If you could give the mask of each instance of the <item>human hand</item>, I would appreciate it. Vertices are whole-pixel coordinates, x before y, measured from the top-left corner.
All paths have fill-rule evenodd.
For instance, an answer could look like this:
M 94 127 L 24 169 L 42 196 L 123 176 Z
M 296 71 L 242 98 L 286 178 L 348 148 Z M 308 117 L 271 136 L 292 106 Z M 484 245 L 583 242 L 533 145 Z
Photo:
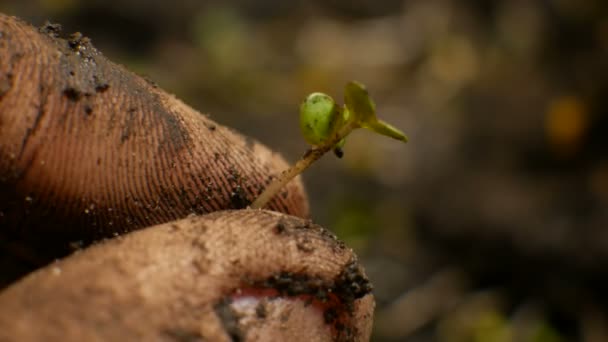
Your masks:
M 308 216 L 307 199 L 299 179 L 291 183 L 266 206 L 283 214 L 262 211 L 240 210 L 174 221 L 192 214 L 199 215 L 225 209 L 244 209 L 286 163 L 265 147 L 215 123 L 143 79 L 106 60 L 84 36 L 73 34 L 68 41 L 54 38 L 57 32 L 51 24 L 41 28 L 42 34 L 19 20 L 0 15 L 0 233 L 3 282 L 14 281 L 15 277 L 99 239 L 122 235 L 78 252 L 27 277 L 0 293 L 0 330 L 10 340 L 53 338 L 102 340 L 126 336 L 135 339 L 212 339 L 275 337 L 295 339 L 364 339 L 369 336 L 373 303 L 369 284 L 351 252 L 324 230 L 289 215 Z M 253 314 L 237 304 L 241 294 L 249 294 L 257 300 Z

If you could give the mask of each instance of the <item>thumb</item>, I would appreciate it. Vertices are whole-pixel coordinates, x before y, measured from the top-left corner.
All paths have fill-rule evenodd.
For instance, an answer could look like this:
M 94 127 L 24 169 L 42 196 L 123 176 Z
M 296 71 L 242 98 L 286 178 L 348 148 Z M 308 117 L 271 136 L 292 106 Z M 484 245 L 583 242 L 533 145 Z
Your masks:
M 237 210 L 190 218 L 141 230 L 98 244 L 33 273 L 0 293 L 0 340 L 4 338 L 22 341 L 51 340 L 75 341 L 143 340 L 179 339 L 220 341 L 239 340 L 250 341 L 263 340 L 272 341 L 369 340 L 374 303 L 370 284 L 352 252 L 326 230 L 305 220 L 273 212 L 256 210 Z

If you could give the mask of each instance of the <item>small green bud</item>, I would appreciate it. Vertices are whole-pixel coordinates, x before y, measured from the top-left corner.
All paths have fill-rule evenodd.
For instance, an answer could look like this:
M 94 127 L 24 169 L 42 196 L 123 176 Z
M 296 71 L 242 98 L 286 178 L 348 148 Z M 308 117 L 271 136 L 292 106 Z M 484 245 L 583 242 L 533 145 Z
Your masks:
M 302 103 L 300 107 L 300 125 L 301 131 L 306 141 L 313 145 L 317 146 L 322 144 L 334 134 L 340 122 L 340 109 L 333 99 L 328 95 L 316 92 L 309 95 Z

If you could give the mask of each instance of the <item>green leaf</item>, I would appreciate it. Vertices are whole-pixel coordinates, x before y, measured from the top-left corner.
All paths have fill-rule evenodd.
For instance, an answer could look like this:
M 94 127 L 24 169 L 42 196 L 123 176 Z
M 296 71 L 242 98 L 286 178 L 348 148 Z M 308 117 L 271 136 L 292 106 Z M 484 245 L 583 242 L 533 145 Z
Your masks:
M 355 121 L 359 123 L 368 122 L 376 117 L 376 108 L 375 104 L 369 95 L 367 90 L 363 84 L 355 81 L 351 81 L 346 84 L 344 96 L 345 98 L 345 105 Z
M 362 127 L 369 129 L 375 132 L 404 142 L 408 142 L 408 138 L 402 131 L 391 125 L 381 120 L 376 119 L 376 121 L 368 122 L 362 124 Z
M 405 142 L 409 141 L 407 136 L 401 131 L 395 127 L 381 120 L 376 117 L 376 107 L 374 102 L 369 95 L 364 85 L 355 81 L 350 81 L 345 87 L 345 120 L 354 120 L 360 126 L 371 130 L 375 132 Z

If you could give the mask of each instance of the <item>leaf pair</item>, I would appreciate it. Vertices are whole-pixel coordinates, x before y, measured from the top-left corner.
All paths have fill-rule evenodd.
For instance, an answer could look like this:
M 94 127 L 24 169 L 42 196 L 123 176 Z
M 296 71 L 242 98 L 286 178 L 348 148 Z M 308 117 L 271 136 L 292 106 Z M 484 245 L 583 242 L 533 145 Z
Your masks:
M 374 102 L 369 95 L 364 85 L 355 81 L 350 81 L 345 87 L 345 108 L 353 117 L 352 119 L 361 127 L 369 129 L 379 134 L 387 136 L 405 142 L 409 141 L 407 137 L 403 132 L 391 125 L 377 118 L 376 113 L 376 107 Z
M 317 92 L 310 94 L 302 103 L 300 107 L 300 128 L 305 139 L 312 145 L 321 146 L 326 143 L 347 125 L 352 124 L 354 128 L 362 127 L 404 142 L 408 141 L 407 136 L 397 128 L 377 118 L 375 104 L 369 95 L 364 85 L 351 80 L 345 87 L 345 104 L 342 110 L 329 95 Z M 337 155 L 344 142 L 344 138 L 351 131 L 348 131 L 335 146 Z

